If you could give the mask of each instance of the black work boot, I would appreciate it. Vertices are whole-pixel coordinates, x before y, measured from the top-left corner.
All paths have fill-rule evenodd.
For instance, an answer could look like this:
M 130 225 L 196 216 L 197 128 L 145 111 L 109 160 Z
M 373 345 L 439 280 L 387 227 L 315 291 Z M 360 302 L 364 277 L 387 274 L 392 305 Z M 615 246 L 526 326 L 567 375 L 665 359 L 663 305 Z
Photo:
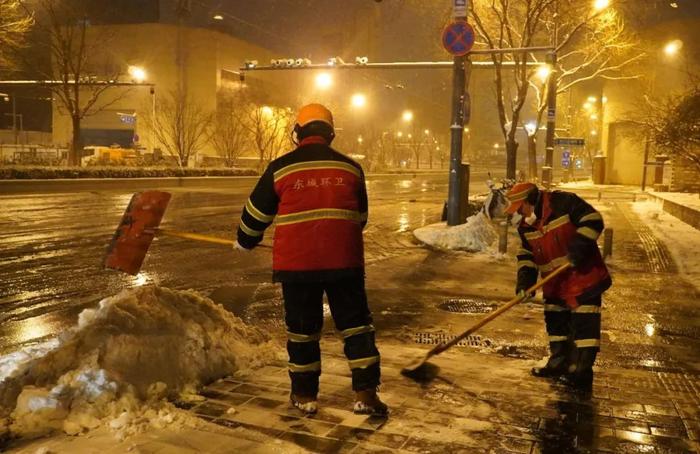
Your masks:
M 387 416 L 389 412 L 388 410 L 388 406 L 380 400 L 375 389 L 364 390 L 356 391 L 356 401 L 353 410 L 355 414 L 364 414 L 378 416 Z
M 558 342 L 550 342 L 550 357 L 547 363 L 544 367 L 533 367 L 531 370 L 531 374 L 536 377 L 551 378 L 558 377 L 568 372 L 568 367 L 567 363 L 568 355 L 567 341 L 562 341 Z
M 592 368 L 597 355 L 597 347 L 586 347 L 584 348 L 579 348 L 577 358 L 575 370 L 571 373 L 562 376 L 560 381 L 578 391 L 589 392 L 592 390 L 593 378 L 593 372 Z

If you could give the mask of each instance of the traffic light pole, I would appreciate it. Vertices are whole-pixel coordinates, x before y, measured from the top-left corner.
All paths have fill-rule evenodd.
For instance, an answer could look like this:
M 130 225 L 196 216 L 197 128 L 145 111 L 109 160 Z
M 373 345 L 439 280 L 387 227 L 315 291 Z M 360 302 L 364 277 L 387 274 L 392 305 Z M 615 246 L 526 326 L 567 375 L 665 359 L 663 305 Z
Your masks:
M 556 113 L 557 79 L 558 75 L 556 70 L 557 56 L 556 52 L 552 51 L 546 55 L 546 63 L 550 66 L 551 70 L 548 81 L 547 96 L 547 114 L 545 164 L 542 169 L 542 182 L 545 187 L 549 188 L 553 180 L 553 163 L 554 141 L 556 122 Z
M 461 214 L 465 213 L 466 195 L 461 193 L 464 175 L 462 168 L 462 147 L 465 118 L 469 118 L 469 97 L 466 86 L 470 63 L 467 56 L 455 56 L 453 64 L 452 114 L 452 123 L 450 127 L 451 135 L 450 164 L 447 215 L 447 226 L 454 226 L 464 223 Z

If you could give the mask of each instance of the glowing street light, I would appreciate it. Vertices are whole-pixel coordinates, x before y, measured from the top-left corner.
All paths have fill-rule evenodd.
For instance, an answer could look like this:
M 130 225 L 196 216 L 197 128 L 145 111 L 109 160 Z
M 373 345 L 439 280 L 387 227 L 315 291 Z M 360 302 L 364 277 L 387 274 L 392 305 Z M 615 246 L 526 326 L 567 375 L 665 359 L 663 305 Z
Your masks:
M 400 130 L 398 133 L 397 131 L 397 137 L 400 138 L 404 135 L 403 134 Z
M 263 106 L 261 109 L 262 115 L 267 118 L 268 118 L 272 117 L 273 113 L 273 109 L 269 106 Z
M 683 46 L 683 42 L 680 40 L 673 40 L 666 44 L 664 48 L 664 52 L 667 56 L 672 57 L 676 55 Z
M 587 100 L 589 103 L 593 103 L 597 102 L 597 97 L 593 96 L 589 96 L 587 99 Z
M 430 134 L 430 130 L 429 129 L 425 129 L 424 132 L 424 133 L 426 136 Z
M 362 136 L 358 136 L 357 141 L 360 145 L 361 144 L 363 143 L 363 139 Z
M 332 78 L 330 74 L 325 72 L 322 72 L 317 75 L 315 79 L 315 83 L 317 88 L 324 90 L 328 89 L 332 84 Z
M 129 74 L 136 83 L 140 83 L 144 82 L 147 78 L 147 74 L 145 70 L 141 67 L 135 66 L 129 66 L 128 71 Z
M 538 68 L 536 73 L 539 78 L 540 78 L 543 83 L 547 80 L 551 73 L 551 67 L 548 65 L 543 65 Z
M 592 120 L 596 120 L 598 119 L 598 115 L 596 114 L 592 114 L 591 116 L 590 114 L 590 119 Z
M 414 116 L 412 111 L 408 110 L 407 110 L 403 112 L 402 117 L 403 121 L 408 122 L 412 121 Z
M 583 104 L 583 108 L 587 110 L 590 110 L 592 108 L 592 104 L 590 102 L 586 102 Z
M 610 0 L 594 0 L 593 5 L 594 10 L 597 11 L 601 11 L 607 8 L 610 4 Z
M 351 103 L 353 107 L 360 108 L 365 107 L 367 101 L 365 95 L 360 93 L 357 93 L 352 95 L 351 99 Z
M 220 21 L 224 19 L 222 15 L 221 14 L 217 14 L 213 16 L 214 21 L 215 20 L 219 20 Z
M 532 121 L 525 124 L 525 128 L 528 134 L 528 135 L 533 136 L 536 131 L 536 125 L 534 121 Z

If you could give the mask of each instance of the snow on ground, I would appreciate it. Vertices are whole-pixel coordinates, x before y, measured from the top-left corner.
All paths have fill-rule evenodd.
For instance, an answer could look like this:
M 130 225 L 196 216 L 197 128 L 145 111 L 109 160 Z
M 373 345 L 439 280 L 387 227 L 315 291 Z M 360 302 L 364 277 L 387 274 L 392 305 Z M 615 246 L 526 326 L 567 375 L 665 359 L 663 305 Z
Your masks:
M 668 248 L 682 275 L 700 291 L 700 256 L 698 252 L 700 248 L 700 232 L 694 228 L 662 210 L 662 203 L 650 200 L 636 202 L 632 204 L 633 209 L 653 232 Z
M 146 286 L 127 290 L 101 301 L 98 308 L 85 310 L 80 314 L 78 325 L 56 340 L 0 357 L 0 402 L 5 436 L 28 438 L 59 430 L 72 435 L 99 429 L 107 429 L 120 439 L 143 431 L 172 426 L 191 426 L 195 424 L 194 418 L 174 407 L 168 400 L 193 398 L 196 387 L 237 371 L 251 370 L 274 360 L 281 349 L 272 343 L 268 335 L 255 328 L 245 325 L 241 320 L 210 300 L 193 291 L 177 291 L 155 286 Z
M 447 226 L 444 222 L 430 225 L 417 229 L 413 232 L 415 237 L 424 243 L 434 247 L 442 249 L 461 250 L 472 252 L 482 252 L 491 251 L 491 247 L 498 236 L 491 221 L 482 213 L 480 212 L 468 218 L 465 224 L 454 226 Z
M 674 202 L 689 208 L 700 211 L 700 196 L 696 193 L 689 193 L 667 192 L 653 192 L 653 196 L 657 197 Z

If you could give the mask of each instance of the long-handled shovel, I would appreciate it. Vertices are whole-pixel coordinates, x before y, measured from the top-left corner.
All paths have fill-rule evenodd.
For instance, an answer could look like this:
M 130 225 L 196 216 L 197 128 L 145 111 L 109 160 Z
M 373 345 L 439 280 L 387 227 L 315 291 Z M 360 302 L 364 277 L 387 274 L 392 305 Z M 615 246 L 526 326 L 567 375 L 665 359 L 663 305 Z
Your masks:
M 423 358 L 402 369 L 401 374 L 411 377 L 422 377 L 421 369 L 426 365 L 428 359 L 445 351 L 457 344 L 460 341 L 522 301 L 527 297 L 525 296 L 517 296 L 501 307 L 491 312 L 485 317 L 449 342 L 439 344 L 428 352 Z M 569 262 L 560 266 L 544 278 L 526 290 L 524 295 L 529 295 L 541 287 L 546 283 L 571 266 Z
M 171 197 L 170 193 L 159 191 L 145 191 L 133 195 L 116 230 L 103 261 L 103 267 L 122 271 L 132 275 L 138 274 L 153 238 L 157 235 L 169 236 L 232 246 L 236 241 L 227 239 L 194 233 L 163 229 L 159 228 L 160 223 Z M 258 247 L 271 247 L 267 245 L 258 245 Z

